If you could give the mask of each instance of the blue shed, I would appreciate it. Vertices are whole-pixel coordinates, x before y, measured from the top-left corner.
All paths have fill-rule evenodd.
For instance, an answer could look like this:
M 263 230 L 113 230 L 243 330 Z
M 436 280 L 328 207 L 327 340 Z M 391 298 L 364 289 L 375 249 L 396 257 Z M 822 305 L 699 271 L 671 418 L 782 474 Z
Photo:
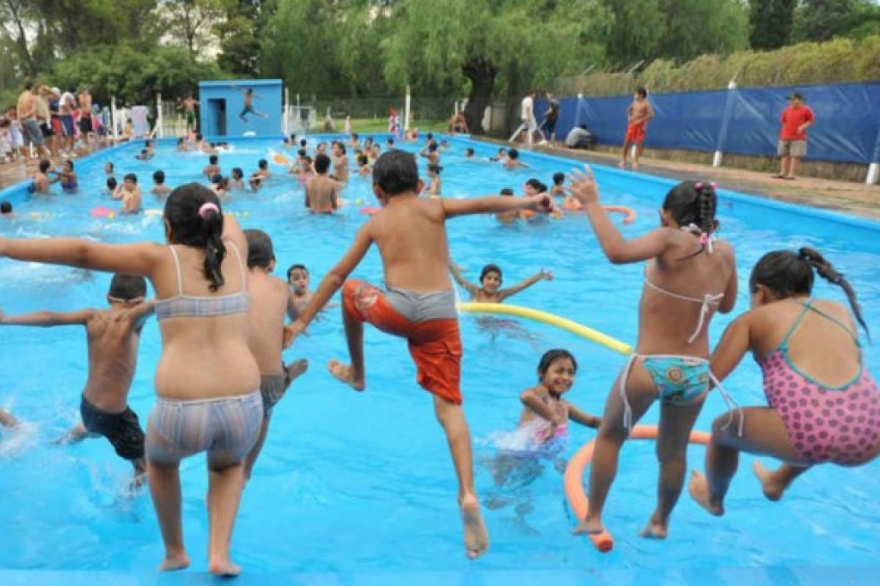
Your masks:
M 281 79 L 264 79 L 260 80 L 241 80 L 203 81 L 199 82 L 199 122 L 200 132 L 206 137 L 234 137 L 250 133 L 264 137 L 279 137 L 283 135 L 283 91 Z M 244 105 L 249 95 L 251 96 L 249 109 Z

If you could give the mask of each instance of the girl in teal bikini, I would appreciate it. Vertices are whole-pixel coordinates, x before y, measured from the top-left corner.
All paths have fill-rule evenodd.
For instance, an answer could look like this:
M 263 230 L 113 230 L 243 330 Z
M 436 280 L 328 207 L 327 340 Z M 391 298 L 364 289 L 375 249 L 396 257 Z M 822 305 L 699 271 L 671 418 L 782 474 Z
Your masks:
M 729 243 L 715 240 L 717 198 L 713 184 L 687 181 L 677 185 L 667 194 L 660 211 L 661 226 L 633 240 L 625 241 L 599 202 L 597 186 L 589 168 L 583 173 L 574 171 L 569 191 L 583 205 L 604 254 L 614 264 L 648 261 L 639 310 L 639 330 L 636 348 L 610 392 L 597 436 L 589 483 L 589 509 L 586 516 L 574 530 L 575 534 L 597 534 L 603 532 L 602 511 L 617 470 L 619 452 L 633 426 L 657 399 L 662 402 L 656 451 L 660 467 L 657 505 L 641 536 L 665 539 L 670 515 L 682 491 L 686 469 L 686 449 L 689 437 L 710 385 L 708 326 L 716 310 L 726 314 L 733 309 L 737 292 L 737 281 L 734 251 Z

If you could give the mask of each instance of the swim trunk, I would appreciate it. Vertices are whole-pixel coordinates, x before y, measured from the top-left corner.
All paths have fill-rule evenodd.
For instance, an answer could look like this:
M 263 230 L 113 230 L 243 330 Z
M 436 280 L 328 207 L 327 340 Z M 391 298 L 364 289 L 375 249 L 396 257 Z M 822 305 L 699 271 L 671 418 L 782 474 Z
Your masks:
M 788 156 L 795 158 L 800 158 L 806 155 L 807 149 L 807 140 L 779 140 L 777 152 L 779 157 Z
M 462 403 L 460 380 L 462 349 L 454 293 L 450 291 L 419 293 L 397 289 L 381 290 L 367 283 L 357 280 L 347 280 L 342 287 L 343 309 L 349 317 L 372 324 L 381 331 L 407 339 L 409 351 L 417 368 L 417 381 L 424 389 L 445 400 L 458 405 Z
M 245 106 L 239 116 L 241 118 L 242 118 L 248 113 L 253 113 L 255 112 L 253 107 L 251 106 Z
M 186 111 L 185 116 L 187 128 L 196 128 L 195 113 L 191 111 Z
M 43 145 L 43 136 L 39 124 L 35 118 L 28 118 L 20 121 L 22 129 L 22 136 L 25 145 L 32 145 L 38 147 Z
M 628 124 L 625 137 L 625 142 L 640 144 L 644 142 L 646 134 L 646 125 L 645 121 L 640 123 L 634 123 Z
M 55 135 L 55 133 L 52 129 L 48 122 L 43 121 L 39 125 L 43 138 L 47 138 Z
M 180 400 L 159 398 L 149 418 L 146 445 L 147 458 L 151 461 L 163 463 L 175 463 L 198 452 L 207 451 L 210 460 L 234 464 L 240 462 L 256 443 L 263 421 L 262 393 L 258 390 L 250 394 L 216 399 L 194 400 Z
M 72 115 L 60 115 L 60 120 L 62 128 L 62 135 L 66 137 L 73 136 L 75 135 L 74 119 Z
M 270 416 L 275 405 L 282 399 L 292 380 L 288 372 L 278 375 L 265 375 L 261 377 L 261 383 L 260 392 L 262 396 L 264 413 L 266 417 Z
M 79 129 L 82 134 L 87 134 L 93 132 L 92 124 L 92 120 L 90 115 L 83 114 L 80 118 L 79 123 Z
M 107 412 L 99 409 L 95 406 L 83 395 L 80 408 L 83 424 L 89 432 L 106 437 L 120 457 L 127 460 L 137 460 L 143 458 L 145 453 L 145 435 L 140 425 L 136 413 L 127 407 L 125 411 L 118 413 Z

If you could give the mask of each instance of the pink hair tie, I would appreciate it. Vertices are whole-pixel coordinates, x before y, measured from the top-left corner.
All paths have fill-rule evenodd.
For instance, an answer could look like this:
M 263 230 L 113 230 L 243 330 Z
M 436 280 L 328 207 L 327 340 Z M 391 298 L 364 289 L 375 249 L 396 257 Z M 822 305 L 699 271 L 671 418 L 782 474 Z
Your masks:
M 701 182 L 696 182 L 694 185 L 695 189 L 700 190 L 702 189 L 703 185 L 703 183 Z
M 202 204 L 198 211 L 199 216 L 204 219 L 207 217 L 207 213 L 212 210 L 219 215 L 220 209 L 218 205 L 211 202 L 206 203 Z

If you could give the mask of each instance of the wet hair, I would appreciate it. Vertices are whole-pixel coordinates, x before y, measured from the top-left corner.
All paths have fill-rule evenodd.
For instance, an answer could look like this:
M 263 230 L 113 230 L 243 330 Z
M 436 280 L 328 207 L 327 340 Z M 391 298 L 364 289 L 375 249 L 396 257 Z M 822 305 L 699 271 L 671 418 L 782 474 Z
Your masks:
M 268 168 L 268 163 L 266 159 L 260 159 L 258 163 L 258 168 L 262 170 L 264 170 Z
M 172 244 L 178 244 L 204 249 L 205 255 L 203 266 L 203 275 L 210 283 L 210 291 L 218 291 L 224 284 L 221 266 L 227 251 L 222 239 L 223 227 L 222 209 L 219 198 L 213 191 L 197 183 L 188 183 L 175 188 L 167 198 L 164 210 L 164 217 L 168 224 L 170 231 L 169 239 Z M 213 203 L 220 212 L 209 209 L 200 214 L 200 209 L 207 203 Z
M 247 266 L 250 268 L 259 267 L 268 269 L 276 258 L 272 241 L 268 234 L 263 231 L 255 229 L 245 229 L 244 231 L 248 246 Z
M 519 155 L 519 151 L 515 148 L 510 148 L 507 152 L 507 154 L 508 158 L 514 160 L 518 159 Z
M 359 154 L 356 159 L 358 164 L 363 165 L 367 165 L 368 163 L 368 157 L 364 154 Z
M 71 171 L 74 170 L 74 165 L 73 161 L 69 159 L 65 159 L 63 163 L 63 165 L 69 165 Z
M 475 152 L 473 148 L 469 147 L 465 150 L 466 157 L 467 156 L 473 156 Z
M 106 187 L 111 191 L 115 190 L 118 185 L 116 178 L 111 176 L 107 179 L 106 183 Z
M 146 279 L 142 276 L 115 274 L 111 281 L 108 293 L 109 296 L 118 299 L 129 301 L 139 298 L 146 298 L 147 290 Z
M 38 167 L 40 171 L 41 172 L 46 173 L 51 167 L 51 161 L 47 160 L 44 159 L 39 162 L 39 166 Z
M 137 184 L 138 180 L 137 175 L 133 173 L 129 173 L 125 175 L 123 179 L 131 181 L 135 184 Z
M 429 152 L 434 152 L 438 150 L 439 146 L 437 142 L 432 140 L 428 145 L 428 148 L 427 146 Z
M 293 271 L 297 270 L 301 270 L 308 274 L 309 272 L 305 265 L 297 263 L 290 266 L 287 271 L 287 280 L 290 281 Z
M 210 181 L 213 184 L 220 184 L 223 178 L 221 174 L 217 173 L 216 173 L 211 176 Z
M 13 208 L 11 203 L 8 201 L 2 201 L 4 202 L 0 202 L 0 213 L 4 214 L 8 214 L 13 212 Z
M 165 174 L 163 170 L 158 170 L 153 173 L 153 179 L 156 184 L 164 184 L 165 180 Z
M 533 188 L 539 193 L 543 193 L 547 191 L 548 187 L 544 183 L 539 180 L 535 178 L 531 178 L 524 183 Z
M 510 188 L 504 188 L 500 190 L 499 194 L 505 196 L 513 196 L 514 194 L 514 190 Z
M 432 132 L 429 132 L 426 134 L 426 138 L 429 142 L 433 140 L 433 134 Z
M 717 208 L 717 196 L 714 184 L 706 182 L 683 181 L 671 189 L 667 194 L 662 205 L 662 209 L 667 211 L 681 228 L 700 234 L 704 233 L 709 235 L 716 230 L 718 224 L 715 219 Z M 697 252 L 683 258 L 686 259 L 696 255 L 702 253 L 706 246 L 704 243 Z
M 335 142 L 335 144 L 339 149 L 342 154 L 346 154 L 346 149 L 345 145 L 341 142 Z
M 552 175 L 553 184 L 558 186 L 563 184 L 565 180 L 565 174 L 561 172 L 557 172 Z
M 750 292 L 755 293 L 758 285 L 762 285 L 782 299 L 798 295 L 810 295 L 814 282 L 814 272 L 831 283 L 840 286 L 846 294 L 856 319 L 870 338 L 870 332 L 863 318 L 856 294 L 850 283 L 815 249 L 808 247 L 802 247 L 796 252 L 788 250 L 778 250 L 765 254 L 757 263 L 752 271 L 749 282 Z
M 307 139 L 304 138 L 299 141 L 300 146 L 304 149 L 306 148 L 307 144 Z
M 329 169 L 331 162 L 330 157 L 322 153 L 318 153 L 315 157 L 314 163 L 315 171 L 320 174 L 326 173 Z
M 537 367 L 539 382 L 555 361 L 562 359 L 570 359 L 576 373 L 578 366 L 576 359 L 569 351 L 562 349 L 551 349 L 544 353 L 539 361 L 538 368 Z
M 646 88 L 642 86 L 640 86 L 636 88 L 635 93 L 643 98 L 646 98 L 648 93 Z
M 395 144 L 395 141 L 393 137 L 388 137 L 390 138 L 386 139 L 386 144 L 388 144 L 390 146 Z
M 373 184 L 377 186 L 388 196 L 393 196 L 410 191 L 416 191 L 419 179 L 416 161 L 412 153 L 401 150 L 390 150 L 380 156 L 376 161 L 373 168 Z
M 209 164 L 215 165 L 218 163 L 218 159 L 219 160 L 217 155 L 210 155 L 209 158 Z
M 231 176 L 236 179 L 240 179 L 243 178 L 243 170 L 238 167 L 234 167 L 231 172 Z
M 427 166 L 427 171 L 435 173 L 439 175 L 443 169 L 439 164 L 431 163 Z
M 486 265 L 482 268 L 479 280 L 481 284 L 489 273 L 497 273 L 499 277 L 499 282 L 503 282 L 502 271 L 498 265 L 490 263 Z

